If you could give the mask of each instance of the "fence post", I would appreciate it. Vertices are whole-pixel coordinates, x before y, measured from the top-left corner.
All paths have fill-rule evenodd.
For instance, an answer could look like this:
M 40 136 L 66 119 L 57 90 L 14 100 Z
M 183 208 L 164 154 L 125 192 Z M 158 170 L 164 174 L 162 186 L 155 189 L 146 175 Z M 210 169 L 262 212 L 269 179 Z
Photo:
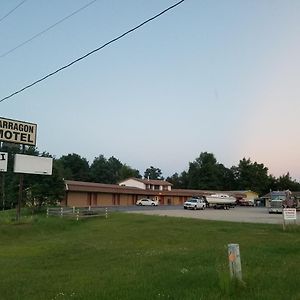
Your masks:
M 107 220 L 108 216 L 108 211 L 106 207 L 105 209 L 105 217 Z
M 76 218 L 77 222 L 79 219 L 79 209 L 77 209 Z
M 73 211 L 73 214 L 75 214 L 75 206 L 72 207 Z
M 63 217 L 63 207 L 61 207 L 60 216 Z
M 91 206 L 89 206 L 88 208 L 89 212 L 91 210 Z
M 46 215 L 48 219 L 49 216 L 49 208 L 47 206 L 47 212 Z
M 230 272 L 231 278 L 235 278 L 241 281 L 242 281 L 242 276 L 241 261 L 240 257 L 239 244 L 228 244 L 228 255 Z

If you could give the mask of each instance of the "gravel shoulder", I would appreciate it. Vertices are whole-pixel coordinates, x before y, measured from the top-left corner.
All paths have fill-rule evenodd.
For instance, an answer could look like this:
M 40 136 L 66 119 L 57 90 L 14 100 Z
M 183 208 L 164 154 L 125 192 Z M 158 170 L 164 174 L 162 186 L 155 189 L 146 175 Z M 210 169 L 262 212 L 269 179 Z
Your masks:
M 200 219 L 209 220 L 226 221 L 235 222 L 258 223 L 275 224 L 282 224 L 283 220 L 282 214 L 269 214 L 267 208 L 255 207 L 237 207 L 227 210 L 208 208 L 204 210 L 185 210 L 181 207 L 177 209 L 166 209 L 165 207 L 162 209 L 158 208 L 154 209 L 146 207 L 141 210 L 137 210 L 127 211 L 130 213 L 139 213 L 149 215 L 154 215 L 176 217 L 180 217 Z M 300 211 L 297 214 L 297 224 L 300 224 Z

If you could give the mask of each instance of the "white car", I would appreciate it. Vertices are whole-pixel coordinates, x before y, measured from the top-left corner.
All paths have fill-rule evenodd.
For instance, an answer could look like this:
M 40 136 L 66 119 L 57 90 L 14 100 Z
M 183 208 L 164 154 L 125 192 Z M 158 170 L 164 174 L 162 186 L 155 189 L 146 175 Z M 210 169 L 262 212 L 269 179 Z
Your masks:
M 158 206 L 158 201 L 152 199 L 144 198 L 143 199 L 139 199 L 136 203 L 136 205 L 143 206 Z
M 184 204 L 184 209 L 200 209 L 204 210 L 206 206 L 205 200 L 201 198 L 191 198 L 187 200 Z

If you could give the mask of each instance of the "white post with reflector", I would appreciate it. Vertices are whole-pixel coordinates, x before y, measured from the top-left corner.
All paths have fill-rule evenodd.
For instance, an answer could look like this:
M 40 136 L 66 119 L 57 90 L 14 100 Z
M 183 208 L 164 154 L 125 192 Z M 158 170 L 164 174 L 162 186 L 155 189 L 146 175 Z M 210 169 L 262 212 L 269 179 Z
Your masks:
M 229 266 L 231 278 L 235 278 L 241 281 L 242 281 L 242 276 L 241 261 L 240 257 L 239 244 L 228 244 L 228 252 Z

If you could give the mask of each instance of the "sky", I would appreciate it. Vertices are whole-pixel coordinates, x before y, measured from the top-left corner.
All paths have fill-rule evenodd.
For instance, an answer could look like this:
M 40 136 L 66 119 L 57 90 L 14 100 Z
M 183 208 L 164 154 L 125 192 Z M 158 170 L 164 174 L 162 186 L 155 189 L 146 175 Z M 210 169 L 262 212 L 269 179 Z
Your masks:
M 127 36 L 29 89 L 7 100 L 0 103 L 0 117 L 37 123 L 37 146 L 40 152 L 46 151 L 58 158 L 69 153 L 76 153 L 91 162 L 101 154 L 108 158 L 112 156 L 143 173 L 147 167 L 153 166 L 161 169 L 165 177 L 188 169 L 189 164 L 206 151 L 214 154 L 218 162 L 229 168 L 237 165 L 242 158 L 250 158 L 252 162 L 262 163 L 269 169 L 269 173 L 277 177 L 289 172 L 293 179 L 300 180 L 300 161 L 299 157 L 300 141 L 300 56 L 300 0 L 257 0 L 247 1 L 185 0 L 182 4 Z M 0 99 L 18 90 L 93 50 L 177 2 L 173 0 L 118 0 L 98 0 L 33 40 L 5 55 L 10 50 L 92 1 L 90 0 L 27 0 L 4 19 L 3 17 L 19 4 L 21 0 L 0 1 Z

